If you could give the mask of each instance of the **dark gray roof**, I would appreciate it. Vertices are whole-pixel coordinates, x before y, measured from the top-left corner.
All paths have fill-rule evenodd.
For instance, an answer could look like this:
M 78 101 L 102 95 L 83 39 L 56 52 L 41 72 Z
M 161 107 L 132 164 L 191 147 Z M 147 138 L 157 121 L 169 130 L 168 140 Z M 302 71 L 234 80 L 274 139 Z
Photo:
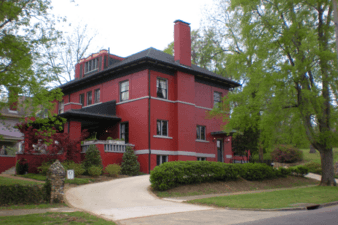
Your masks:
M 75 109 L 69 110 L 61 114 L 59 114 L 59 116 L 67 118 L 76 118 L 76 117 L 80 118 L 84 118 L 93 119 L 93 118 L 97 119 L 116 120 L 120 120 L 122 119 L 117 116 L 116 115 L 116 102 L 115 100 L 103 103 L 101 103 L 96 105 L 90 106 L 80 109 Z
M 215 135 L 230 135 L 234 133 L 238 133 L 237 132 L 236 130 L 232 130 L 232 131 L 228 133 L 224 131 L 219 131 L 211 132 L 210 134 L 214 136 Z
M 174 62 L 174 56 L 163 52 L 152 47 L 137 53 L 125 58 L 123 61 L 117 62 L 111 65 L 107 68 L 99 72 L 90 75 L 83 78 L 71 81 L 65 84 L 60 86 L 60 88 L 67 88 L 79 82 L 83 82 L 88 79 L 88 80 L 92 80 L 93 76 L 103 75 L 109 71 L 113 71 L 120 68 L 124 68 L 128 66 L 134 66 L 134 64 L 143 61 L 151 61 L 158 64 L 163 64 L 169 67 L 177 70 L 181 70 L 185 72 L 197 75 L 197 74 L 202 77 L 209 78 L 225 82 L 231 87 L 236 87 L 240 86 L 240 84 L 227 78 L 223 77 L 212 72 L 192 64 L 191 67 L 183 65 L 178 62 Z

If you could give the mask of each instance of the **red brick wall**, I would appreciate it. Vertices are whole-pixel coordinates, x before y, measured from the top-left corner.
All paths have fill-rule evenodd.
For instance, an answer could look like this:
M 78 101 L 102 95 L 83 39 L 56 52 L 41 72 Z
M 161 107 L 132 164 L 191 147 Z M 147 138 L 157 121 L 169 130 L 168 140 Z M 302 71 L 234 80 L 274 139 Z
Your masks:
M 0 174 L 5 171 L 13 167 L 15 167 L 16 163 L 16 157 L 14 156 L 0 156 Z

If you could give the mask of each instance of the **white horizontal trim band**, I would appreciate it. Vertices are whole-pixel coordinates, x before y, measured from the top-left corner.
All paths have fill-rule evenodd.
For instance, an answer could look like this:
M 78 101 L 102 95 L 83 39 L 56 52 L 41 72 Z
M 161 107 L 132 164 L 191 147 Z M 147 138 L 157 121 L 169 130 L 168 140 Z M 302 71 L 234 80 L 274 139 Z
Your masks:
M 162 155 L 178 155 L 187 156 L 204 157 L 215 158 L 215 154 L 201 153 L 192 152 L 182 151 L 177 151 L 159 150 L 151 150 L 151 154 Z M 133 152 L 137 155 L 145 154 L 149 154 L 149 149 L 144 149 L 146 150 L 136 150 Z
M 116 105 L 118 105 L 131 102 L 135 101 L 149 98 L 149 96 L 145 96 L 143 97 L 142 97 L 134 99 L 123 101 L 116 103 Z
M 197 142 L 209 143 L 209 141 L 196 139 L 196 143 Z
M 174 139 L 171 137 L 165 136 L 155 135 L 152 137 L 159 138 L 170 139 Z
M 83 106 L 81 105 L 83 104 L 74 102 L 70 102 L 63 105 L 66 106 L 71 104 L 79 105 Z M 96 104 L 97 104 L 97 103 L 96 102 Z M 90 106 L 91 106 L 91 105 L 90 104 Z

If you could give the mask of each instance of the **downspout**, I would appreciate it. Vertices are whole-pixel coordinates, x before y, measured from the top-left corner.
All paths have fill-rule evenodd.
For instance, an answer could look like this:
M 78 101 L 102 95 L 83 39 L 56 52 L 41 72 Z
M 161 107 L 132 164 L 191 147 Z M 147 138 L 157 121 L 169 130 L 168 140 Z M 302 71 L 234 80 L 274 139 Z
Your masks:
M 149 160 L 148 158 L 149 164 L 149 173 L 150 175 L 151 167 L 151 135 L 151 106 L 150 99 L 151 101 L 151 96 L 150 89 L 151 91 L 150 72 L 150 67 L 148 70 L 148 94 L 149 98 L 148 103 L 148 138 L 149 154 Z

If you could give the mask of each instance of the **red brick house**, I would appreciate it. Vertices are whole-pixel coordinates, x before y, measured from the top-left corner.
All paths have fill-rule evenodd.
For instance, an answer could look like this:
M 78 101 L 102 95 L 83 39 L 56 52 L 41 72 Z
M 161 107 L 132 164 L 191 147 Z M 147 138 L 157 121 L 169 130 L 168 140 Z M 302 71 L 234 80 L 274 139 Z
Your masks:
M 63 101 L 58 104 L 58 114 L 68 119 L 65 125 L 65 132 L 69 132 L 71 136 L 78 137 L 82 129 L 88 129 L 91 133 L 95 132 L 98 140 L 96 143 L 100 150 L 104 165 L 121 162 L 124 144 L 119 143 L 109 144 L 105 141 L 108 137 L 125 139 L 126 143 L 132 144 L 140 162 L 142 172 L 147 172 L 163 162 L 179 160 L 201 160 L 231 162 L 233 158 L 231 147 L 231 137 L 222 132 L 220 125 L 224 124 L 220 118 L 206 119 L 207 114 L 228 92 L 232 88 L 239 87 L 238 83 L 192 64 L 191 63 L 191 51 L 190 28 L 189 24 L 180 20 L 176 20 L 174 28 L 174 57 L 154 48 L 150 48 L 125 58 L 114 55 L 105 50 L 81 60 L 76 66 L 75 80 L 68 82 L 60 87 L 64 94 Z M 82 147 L 84 152 L 89 143 L 84 143 Z

